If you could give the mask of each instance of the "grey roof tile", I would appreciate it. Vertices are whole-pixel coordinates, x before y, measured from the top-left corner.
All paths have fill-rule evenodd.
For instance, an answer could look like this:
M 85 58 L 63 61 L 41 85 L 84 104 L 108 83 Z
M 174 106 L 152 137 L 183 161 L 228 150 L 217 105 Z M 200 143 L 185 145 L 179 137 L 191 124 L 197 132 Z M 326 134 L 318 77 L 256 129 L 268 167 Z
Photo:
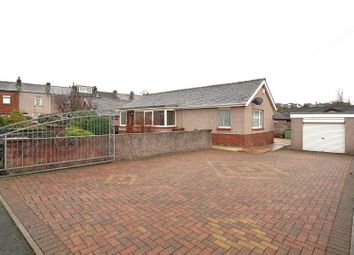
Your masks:
M 265 79 L 254 80 L 231 83 L 201 87 L 164 92 L 145 95 L 133 101 L 126 104 L 121 108 L 127 109 L 132 108 L 159 107 L 189 107 L 206 106 L 230 104 L 244 104 L 249 100 L 256 90 Z
M 99 97 L 94 97 L 89 100 L 91 100 L 91 104 L 93 108 L 97 113 L 102 114 L 112 114 L 116 113 L 118 109 L 125 105 L 125 104 L 129 102 L 130 101 L 123 100 Z

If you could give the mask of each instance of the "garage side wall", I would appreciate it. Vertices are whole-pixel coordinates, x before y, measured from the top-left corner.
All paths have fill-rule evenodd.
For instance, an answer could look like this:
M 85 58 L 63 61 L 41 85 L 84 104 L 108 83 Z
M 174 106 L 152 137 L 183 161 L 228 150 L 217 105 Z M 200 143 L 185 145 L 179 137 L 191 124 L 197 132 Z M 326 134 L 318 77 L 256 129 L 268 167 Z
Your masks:
M 346 136 L 345 143 L 346 153 L 349 154 L 354 154 L 354 118 L 345 118 L 345 138 Z
M 294 149 L 298 150 L 302 150 L 303 146 L 303 119 L 301 118 L 293 118 L 291 121 L 291 148 Z

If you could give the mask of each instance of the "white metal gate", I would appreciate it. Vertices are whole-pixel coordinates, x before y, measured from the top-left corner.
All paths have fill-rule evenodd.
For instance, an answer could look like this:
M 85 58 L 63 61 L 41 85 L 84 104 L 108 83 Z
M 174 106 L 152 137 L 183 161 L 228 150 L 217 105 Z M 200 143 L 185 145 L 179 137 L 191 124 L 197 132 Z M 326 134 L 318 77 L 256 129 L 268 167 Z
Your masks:
M 107 115 L 99 115 L 94 112 L 72 112 L 70 113 L 60 114 L 45 116 L 35 119 L 9 125 L 0 129 L 0 169 L 2 173 L 30 172 L 51 169 L 70 167 L 101 162 L 114 161 L 115 149 L 114 129 L 112 117 Z

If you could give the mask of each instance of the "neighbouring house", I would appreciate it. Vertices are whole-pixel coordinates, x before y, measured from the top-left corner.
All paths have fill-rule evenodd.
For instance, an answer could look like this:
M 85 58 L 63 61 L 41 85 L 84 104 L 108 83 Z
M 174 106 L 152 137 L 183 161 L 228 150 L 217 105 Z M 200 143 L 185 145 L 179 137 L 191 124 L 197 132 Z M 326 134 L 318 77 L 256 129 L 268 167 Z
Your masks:
M 353 134 L 354 130 L 354 106 L 343 108 L 339 111 L 335 108 L 325 112 L 321 111 L 303 112 L 290 113 L 291 123 L 291 145 L 292 149 L 311 151 L 325 152 L 354 154 L 354 138 Z
M 0 114 L 7 114 L 11 112 L 11 111 L 18 110 L 19 108 L 19 95 L 17 91 L 12 91 L 4 90 L 4 89 L 1 85 L 0 90 Z
M 18 110 L 23 113 L 35 117 L 39 115 L 55 113 L 61 111 L 65 111 L 73 107 L 69 104 L 78 104 L 74 107 L 82 109 L 93 109 L 102 114 L 114 114 L 118 108 L 131 101 L 128 94 L 117 93 L 117 91 L 109 92 L 99 92 L 95 86 L 73 85 L 69 87 L 54 86 L 49 83 L 43 84 L 23 83 L 19 77 L 16 82 L 0 81 L 0 94 L 1 98 L 0 105 L 0 113 L 6 114 L 14 110 Z
M 144 129 L 156 131 L 175 130 L 185 129 L 183 130 L 211 129 L 213 143 L 234 146 L 248 146 L 269 144 L 273 142 L 273 122 L 272 117 L 276 107 L 265 78 L 254 80 L 186 89 L 144 95 L 136 100 L 128 103 L 120 108 L 120 130 L 124 132 L 136 132 Z

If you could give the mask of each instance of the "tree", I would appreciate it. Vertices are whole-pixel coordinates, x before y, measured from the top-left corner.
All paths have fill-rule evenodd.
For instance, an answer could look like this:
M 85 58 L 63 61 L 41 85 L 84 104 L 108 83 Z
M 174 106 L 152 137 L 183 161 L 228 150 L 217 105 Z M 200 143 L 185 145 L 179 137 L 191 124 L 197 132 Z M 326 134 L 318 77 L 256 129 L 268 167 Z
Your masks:
M 336 102 L 341 103 L 345 102 L 344 101 L 344 93 L 342 89 L 338 89 L 337 92 L 336 98 Z
M 330 105 L 337 106 L 345 106 L 350 105 L 350 101 L 346 102 L 343 101 L 345 101 L 344 97 L 344 93 L 342 89 L 338 88 L 340 89 L 337 89 L 336 95 L 336 99 L 330 103 L 332 104 Z
M 56 95 L 55 98 L 55 102 L 58 108 L 59 113 L 60 112 L 70 112 L 75 111 L 90 110 L 92 107 L 90 103 L 89 103 L 87 99 L 80 95 L 77 95 L 73 93 L 72 93 L 68 95 L 61 94 L 63 95 Z

